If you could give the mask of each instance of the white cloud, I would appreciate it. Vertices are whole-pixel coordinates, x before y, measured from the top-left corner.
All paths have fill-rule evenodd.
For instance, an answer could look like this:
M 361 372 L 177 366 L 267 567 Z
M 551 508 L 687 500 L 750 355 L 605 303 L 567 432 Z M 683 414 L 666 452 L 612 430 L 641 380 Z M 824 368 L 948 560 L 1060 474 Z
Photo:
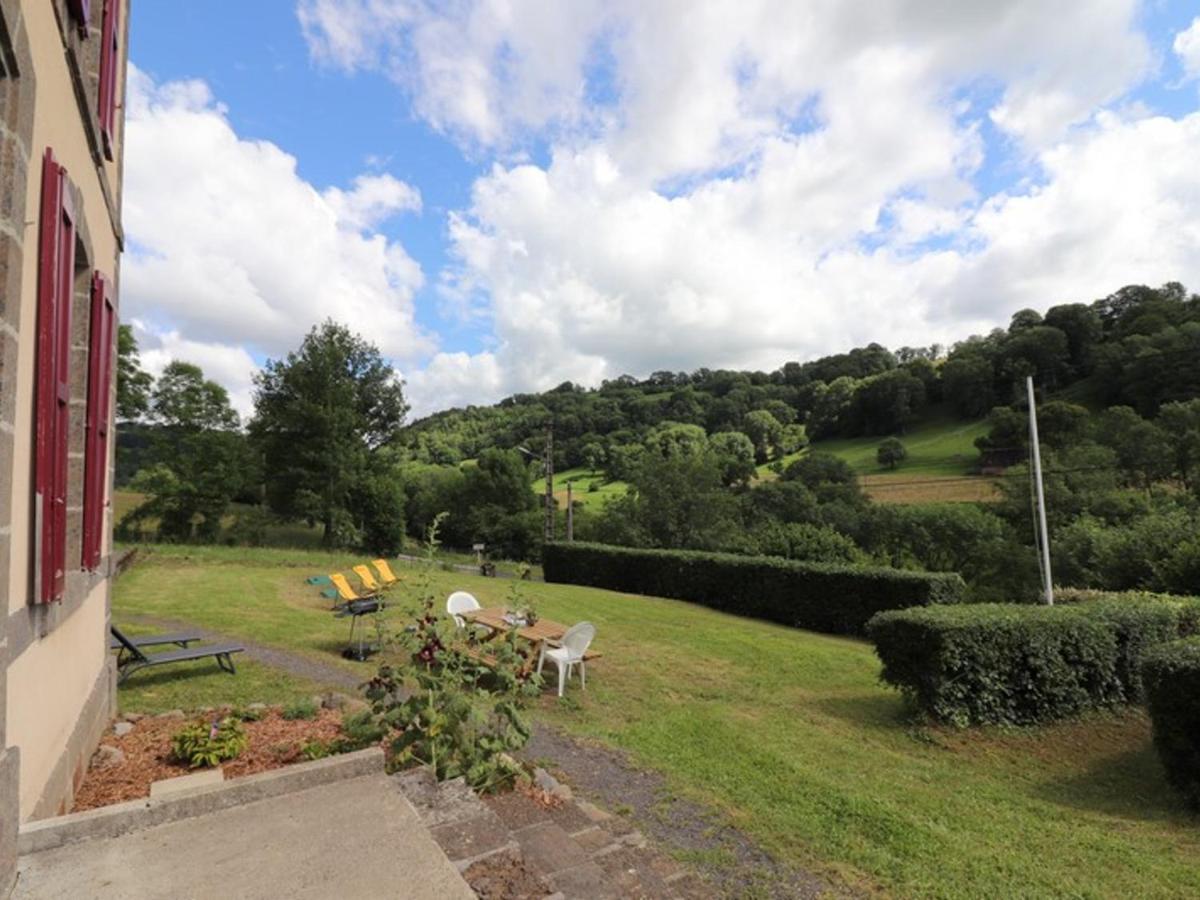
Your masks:
M 333 210 L 339 222 L 349 227 L 361 230 L 371 230 L 399 213 L 408 212 L 421 212 L 421 195 L 415 188 L 386 173 L 378 175 L 360 175 L 355 179 L 353 189 L 347 192 L 335 187 L 328 188 L 322 196 Z
M 1196 16 L 1188 28 L 1177 33 L 1173 42 L 1173 50 L 1178 57 L 1188 79 L 1200 78 L 1200 16 Z
M 201 81 L 156 84 L 148 75 L 130 67 L 124 216 L 130 242 L 121 273 L 123 315 L 142 319 L 164 338 L 162 347 L 210 348 L 209 356 L 235 368 L 244 363 L 248 352 L 278 356 L 295 347 L 311 327 L 330 316 L 372 339 L 386 354 L 409 361 L 430 351 L 433 343 L 414 323 L 413 294 L 424 282 L 420 267 L 399 244 L 372 230 L 389 216 L 421 208 L 417 190 L 386 174 L 360 176 L 349 190 L 330 188 L 323 193 L 297 175 L 295 159 L 270 142 L 241 139 L 232 129 L 223 110 Z M 223 347 L 230 355 L 221 358 L 215 347 Z
M 225 387 L 229 394 L 231 404 L 245 423 L 253 413 L 253 374 L 259 367 L 244 347 L 217 342 L 208 343 L 189 340 L 177 330 L 158 331 L 142 320 L 135 319 L 131 322 L 138 343 L 140 360 L 144 369 L 156 378 L 171 361 L 178 360 L 198 365 L 204 372 L 206 377 Z
M 1200 115 L 1160 118 L 1128 98 L 1152 67 L 1135 0 L 997 0 L 987 3 L 881 0 L 873 4 L 590 0 L 550 5 L 526 0 L 298 0 L 297 14 L 315 60 L 344 70 L 375 69 L 394 79 L 416 114 L 492 165 L 475 181 L 468 206 L 449 215 L 447 234 L 452 263 L 438 278 L 448 317 L 490 321 L 492 332 L 479 353 L 440 353 L 415 324 L 412 300 L 424 277 L 404 248 L 376 232 L 393 215 L 421 212 L 421 193 L 375 165 L 348 186 L 316 188 L 297 176 L 294 159 L 272 144 L 240 139 L 202 82 L 157 84 L 132 71 L 125 214 L 132 242 L 122 278 L 125 309 L 144 318 L 153 360 L 176 352 L 222 373 L 245 411 L 252 356 L 287 351 L 314 322 L 331 315 L 371 338 L 402 365 L 416 414 L 573 380 L 590 385 L 621 373 L 712 366 L 767 367 L 876 340 L 893 346 L 947 341 L 1003 321 L 1016 308 L 1095 298 L 1129 282 L 1200 281 L 1200 199 L 1190 160 L 1200 157 Z M 1200 76 L 1199 18 L 1172 45 L 1187 73 Z M 535 164 L 522 149 L 549 147 L 549 161 Z M 1006 184 L 981 197 L 976 184 Z

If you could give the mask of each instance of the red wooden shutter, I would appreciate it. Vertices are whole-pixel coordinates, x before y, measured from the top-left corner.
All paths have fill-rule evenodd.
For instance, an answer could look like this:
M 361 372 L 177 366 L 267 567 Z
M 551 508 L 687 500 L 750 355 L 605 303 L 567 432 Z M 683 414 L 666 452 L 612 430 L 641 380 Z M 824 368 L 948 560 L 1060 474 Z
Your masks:
M 97 270 L 92 280 L 88 376 L 82 555 L 82 567 L 92 571 L 99 566 L 102 549 L 109 449 L 110 407 L 115 309 L 109 280 Z
M 35 514 L 38 520 L 38 602 L 62 600 L 65 583 L 67 456 L 69 428 L 69 368 L 71 305 L 75 249 L 75 217 L 66 170 L 57 164 L 49 147 L 44 156 L 40 222 L 37 380 L 35 450 Z
M 102 28 L 98 113 L 100 127 L 105 157 L 110 160 L 114 160 L 114 140 L 118 63 L 118 20 L 120 4 L 118 0 L 104 0 Z

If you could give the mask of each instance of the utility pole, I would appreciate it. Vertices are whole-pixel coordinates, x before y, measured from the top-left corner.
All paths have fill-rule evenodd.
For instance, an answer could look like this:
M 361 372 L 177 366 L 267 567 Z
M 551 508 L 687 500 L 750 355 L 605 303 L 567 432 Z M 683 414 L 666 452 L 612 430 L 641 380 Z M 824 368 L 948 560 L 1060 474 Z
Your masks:
M 1030 438 L 1037 512 L 1037 523 L 1041 557 L 1040 561 L 1042 570 L 1044 597 L 1046 605 L 1053 605 L 1054 602 L 1048 534 L 1036 413 L 1034 388 L 1032 376 L 1027 376 L 1026 381 L 1029 415 Z
M 553 488 L 553 422 L 547 426 L 545 447 L 543 459 L 545 474 L 545 529 L 544 538 L 546 542 L 554 541 L 555 521 L 555 504 Z
M 573 509 L 572 486 L 572 482 L 567 481 L 567 514 L 566 539 L 569 543 L 573 541 Z

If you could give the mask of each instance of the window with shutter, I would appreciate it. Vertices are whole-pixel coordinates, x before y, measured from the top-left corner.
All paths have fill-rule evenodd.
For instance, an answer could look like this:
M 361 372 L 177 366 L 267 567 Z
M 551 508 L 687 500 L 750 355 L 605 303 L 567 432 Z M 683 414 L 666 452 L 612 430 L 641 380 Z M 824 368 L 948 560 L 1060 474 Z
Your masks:
M 71 17 L 74 21 L 81 37 L 86 39 L 87 35 L 90 12 L 90 0 L 68 0 L 68 6 Z
M 61 601 L 65 585 L 67 458 L 69 427 L 69 371 L 71 304 L 75 254 L 75 217 L 66 170 L 57 163 L 50 147 L 44 154 L 39 245 L 35 462 L 35 509 L 38 549 L 38 602 Z
M 104 0 L 99 78 L 98 117 L 105 156 L 110 161 L 114 159 L 114 139 L 118 67 L 118 20 L 120 4 L 118 0 Z
M 110 281 L 101 272 L 95 272 L 92 280 L 89 349 L 82 552 L 82 567 L 92 571 L 99 566 L 102 551 L 108 465 L 113 342 L 116 316 Z

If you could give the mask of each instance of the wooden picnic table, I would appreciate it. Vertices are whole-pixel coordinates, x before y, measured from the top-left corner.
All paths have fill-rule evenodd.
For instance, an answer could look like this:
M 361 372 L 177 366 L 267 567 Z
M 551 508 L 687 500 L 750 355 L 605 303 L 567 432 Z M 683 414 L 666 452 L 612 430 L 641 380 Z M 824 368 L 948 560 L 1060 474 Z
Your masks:
M 517 627 L 517 635 L 537 645 L 547 642 L 559 642 L 570 626 L 540 617 L 535 623 Z M 504 618 L 510 613 L 507 607 L 499 606 L 458 613 L 462 618 L 474 624 L 484 625 L 494 631 L 491 640 L 509 630 L 514 626 Z M 585 661 L 600 657 L 598 653 L 589 649 L 584 655 Z
M 536 644 L 545 641 L 555 641 L 560 640 L 569 626 L 539 617 L 535 623 L 517 627 L 517 635 Z M 514 626 L 504 618 L 510 613 L 506 606 L 484 608 L 458 614 L 463 618 L 473 623 L 483 625 L 498 633 L 505 633 Z

